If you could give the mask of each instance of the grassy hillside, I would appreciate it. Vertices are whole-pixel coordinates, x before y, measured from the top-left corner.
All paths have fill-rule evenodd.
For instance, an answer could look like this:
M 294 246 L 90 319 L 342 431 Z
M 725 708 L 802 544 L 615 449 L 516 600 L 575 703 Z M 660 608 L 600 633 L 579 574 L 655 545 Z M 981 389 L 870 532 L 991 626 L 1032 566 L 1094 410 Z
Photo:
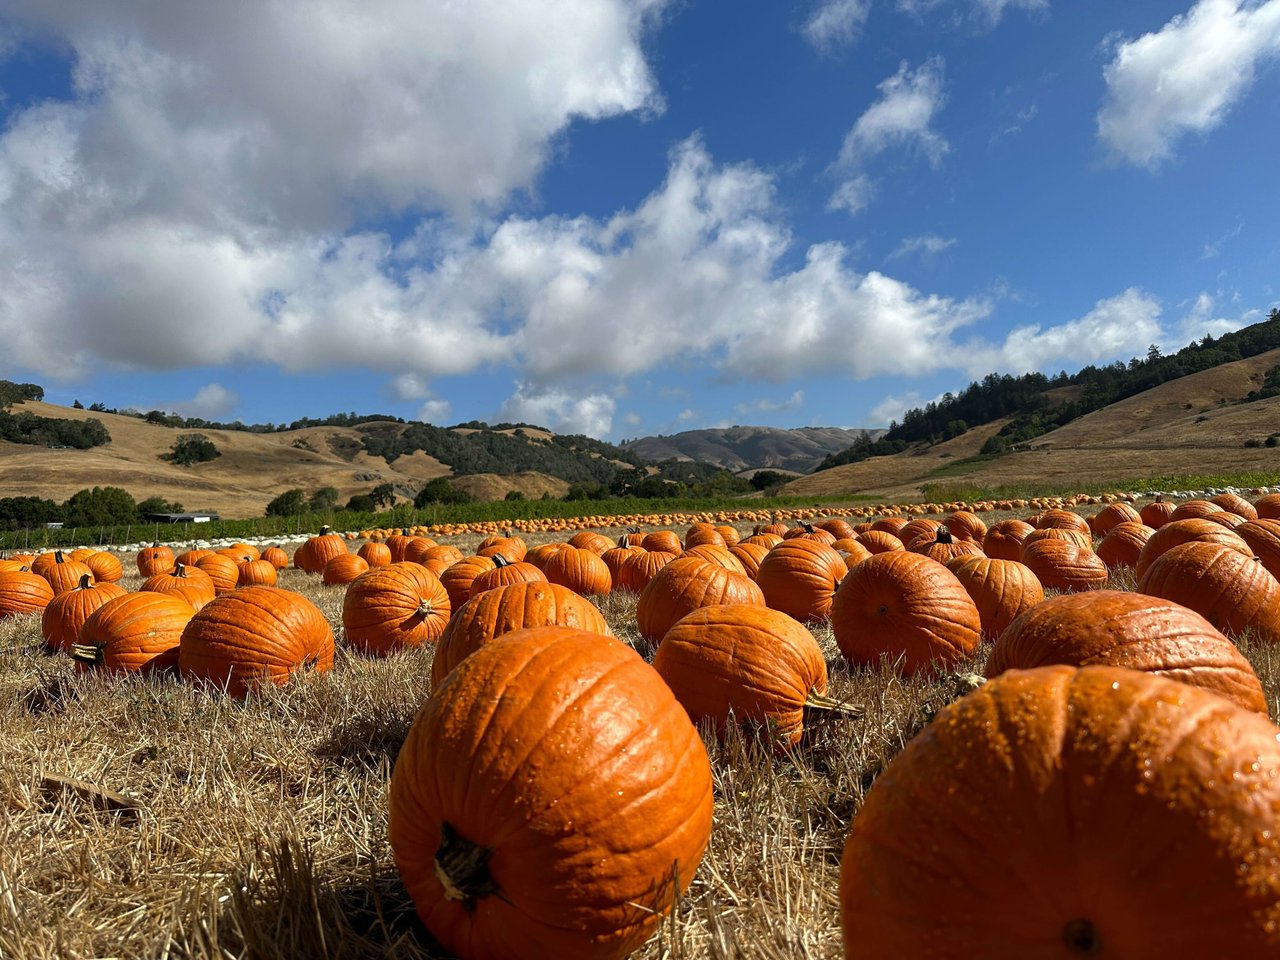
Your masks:
M 660 461 L 672 458 L 707 463 L 738 473 L 751 470 L 766 469 L 803 473 L 812 472 L 827 455 L 847 448 L 866 433 L 874 439 L 882 434 L 882 430 L 854 430 L 832 427 L 803 427 L 788 429 L 757 426 L 735 426 L 729 428 L 694 430 L 668 436 L 646 437 L 622 443 L 623 448 L 647 460 Z

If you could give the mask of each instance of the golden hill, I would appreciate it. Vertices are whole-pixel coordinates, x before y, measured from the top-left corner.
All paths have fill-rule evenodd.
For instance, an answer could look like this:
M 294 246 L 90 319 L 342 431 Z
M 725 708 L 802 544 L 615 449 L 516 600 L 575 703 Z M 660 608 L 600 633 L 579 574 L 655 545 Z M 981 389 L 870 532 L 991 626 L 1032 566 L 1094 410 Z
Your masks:
M 187 509 L 211 509 L 226 517 L 261 516 L 268 501 L 290 488 L 301 488 L 309 492 L 328 485 L 339 490 L 339 503 L 387 482 L 395 484 L 402 497 L 411 498 L 427 479 L 451 475 L 450 467 L 421 452 L 399 457 L 390 464 L 363 451 L 359 431 L 349 427 L 313 427 L 277 433 L 175 429 L 128 416 L 74 409 L 30 400 L 12 410 L 61 419 L 100 419 L 111 435 L 111 443 L 87 450 L 57 449 L 0 442 L 0 496 L 37 496 L 62 502 L 78 490 L 96 485 L 122 487 L 139 500 L 155 495 L 180 502 Z M 512 489 L 534 498 L 547 492 L 560 497 L 569 489 L 565 480 L 529 472 L 505 477 L 482 473 L 459 479 L 457 485 L 481 499 L 500 499 Z M 213 461 L 182 467 L 162 460 L 180 434 L 200 431 L 211 439 L 222 455 Z
M 1244 447 L 1246 440 L 1261 441 L 1280 430 L 1280 396 L 1243 404 L 1238 402 L 1261 384 L 1267 370 L 1280 363 L 1279 349 L 1173 380 L 1089 414 L 1030 442 L 1027 449 L 969 463 L 957 463 L 977 455 L 986 439 L 997 432 L 1005 421 L 984 424 L 944 443 L 837 467 L 794 480 L 783 488 L 783 494 L 822 496 L 856 493 L 893 500 L 918 497 L 925 484 L 942 483 L 989 487 L 1010 484 L 1073 486 L 1140 479 L 1153 476 L 1277 471 L 1280 465 L 1277 449 Z

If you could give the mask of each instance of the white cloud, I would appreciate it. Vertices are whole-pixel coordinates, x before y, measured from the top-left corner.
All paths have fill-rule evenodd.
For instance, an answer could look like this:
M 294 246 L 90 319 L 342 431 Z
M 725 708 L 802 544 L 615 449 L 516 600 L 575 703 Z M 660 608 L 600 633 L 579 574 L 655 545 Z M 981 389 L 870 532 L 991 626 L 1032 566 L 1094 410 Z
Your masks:
M 393 378 L 389 384 L 392 395 L 398 400 L 402 401 L 423 399 L 431 396 L 433 392 L 425 379 L 417 374 L 411 373 L 405 373 Z
M 1264 311 L 1257 309 L 1247 310 L 1235 317 L 1214 316 L 1218 309 L 1216 297 L 1202 291 L 1189 305 L 1177 328 L 1159 342 L 1166 353 L 1174 352 L 1192 341 L 1198 341 L 1208 334 L 1216 338 L 1250 324 L 1264 320 Z
M 210 383 L 200 388 L 191 399 L 173 404 L 174 411 L 186 417 L 219 421 L 234 410 L 240 403 L 240 395 L 216 383 Z
M 845 137 L 833 170 L 842 175 L 842 180 L 829 202 L 828 209 L 844 209 L 854 214 L 866 206 L 874 192 L 874 185 L 864 171 L 865 164 L 889 148 L 918 148 L 935 168 L 949 150 L 949 144 L 931 125 L 945 102 L 944 85 L 944 62 L 941 57 L 933 57 L 914 70 L 903 60 L 896 74 L 878 84 L 880 95 L 859 117 Z
M 443 425 L 450 417 L 453 408 L 448 401 L 441 399 L 429 399 L 422 403 L 417 414 L 417 419 L 429 424 Z
M 856 39 L 868 16 L 870 8 L 870 0 L 822 0 L 803 23 L 802 32 L 806 40 L 821 53 L 829 53 L 840 47 L 849 45 Z
M 676 417 L 676 422 L 681 423 L 686 423 L 695 419 L 698 415 L 696 411 L 690 408 L 685 408 L 679 412 Z
M 910 391 L 900 396 L 888 395 L 870 411 L 867 417 L 867 422 L 874 427 L 886 426 L 892 421 L 899 421 L 906 410 L 924 406 L 925 402 L 918 391 Z M 934 398 L 935 403 L 942 395 Z
M 736 404 L 735 408 L 738 413 L 745 414 L 758 411 L 767 413 L 788 412 L 799 409 L 804 404 L 804 390 L 796 390 L 788 398 L 781 400 L 774 400 L 763 398 L 749 402 Z
M 892 260 L 913 254 L 921 254 L 925 256 L 933 256 L 950 248 L 957 242 L 955 238 L 946 238 L 931 234 L 905 238 L 885 259 Z
M 1023 9 L 1031 13 L 1046 12 L 1050 9 L 1049 0 L 965 0 L 964 5 L 967 9 L 969 19 L 975 21 L 984 28 L 993 29 L 1000 23 L 1006 10 L 1012 8 Z M 948 4 L 948 0 L 897 0 L 896 6 L 901 12 L 918 17 L 923 17 Z
M 1280 0 L 1246 3 L 1235 0 L 1200 0 L 1185 14 L 1175 16 L 1158 31 L 1116 45 L 1112 61 L 1103 69 L 1107 92 L 1097 117 L 1097 133 L 1105 148 L 1118 159 L 1152 169 L 1171 157 L 1176 141 L 1190 133 L 1206 134 L 1221 124 L 1232 108 L 1253 84 L 1256 67 L 1280 53 Z
M 1223 247 L 1227 242 L 1239 236 L 1243 230 L 1244 224 L 1240 220 L 1233 229 L 1227 231 L 1214 240 L 1209 242 L 1204 245 L 1201 258 L 1203 260 L 1214 259 L 1220 255 Z
M 611 433 L 615 402 L 612 397 L 605 393 L 579 394 L 556 388 L 541 389 L 527 383 L 517 383 L 515 392 L 502 404 L 499 414 L 501 421 L 524 422 L 547 427 L 560 434 L 583 434 L 601 439 Z
M 643 422 L 643 418 L 637 413 L 632 410 L 624 415 L 623 420 L 626 425 L 631 426 L 637 426 Z

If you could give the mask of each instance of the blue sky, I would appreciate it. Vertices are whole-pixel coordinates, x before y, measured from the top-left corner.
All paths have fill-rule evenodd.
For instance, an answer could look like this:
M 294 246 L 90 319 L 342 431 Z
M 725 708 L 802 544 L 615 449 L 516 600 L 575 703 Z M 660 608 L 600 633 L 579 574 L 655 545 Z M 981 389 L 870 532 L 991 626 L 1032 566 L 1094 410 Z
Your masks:
M 1057 371 L 1169 349 L 1261 319 L 1279 301 L 1280 1 L 1193 0 L 821 0 L 727 3 L 669 0 L 356 0 L 183 2 L 0 0 L 0 377 L 42 382 L 50 399 L 267 423 L 354 409 L 433 421 L 524 420 L 612 439 L 728 424 L 875 426 L 988 372 Z

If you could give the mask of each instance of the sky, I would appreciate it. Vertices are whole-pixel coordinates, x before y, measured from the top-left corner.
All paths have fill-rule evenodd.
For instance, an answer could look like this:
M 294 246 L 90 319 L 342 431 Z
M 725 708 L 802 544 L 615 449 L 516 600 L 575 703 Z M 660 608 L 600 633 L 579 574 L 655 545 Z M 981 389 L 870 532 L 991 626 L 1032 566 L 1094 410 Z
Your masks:
M 988 373 L 1056 372 L 1168 350 L 1263 319 L 1280 300 L 1280 0 L 467 0 L 0 0 L 0 378 L 42 383 L 47 399 L 263 424 L 340 412 L 387 413 L 434 423 L 523 421 L 612 440 L 737 424 L 875 427 Z

